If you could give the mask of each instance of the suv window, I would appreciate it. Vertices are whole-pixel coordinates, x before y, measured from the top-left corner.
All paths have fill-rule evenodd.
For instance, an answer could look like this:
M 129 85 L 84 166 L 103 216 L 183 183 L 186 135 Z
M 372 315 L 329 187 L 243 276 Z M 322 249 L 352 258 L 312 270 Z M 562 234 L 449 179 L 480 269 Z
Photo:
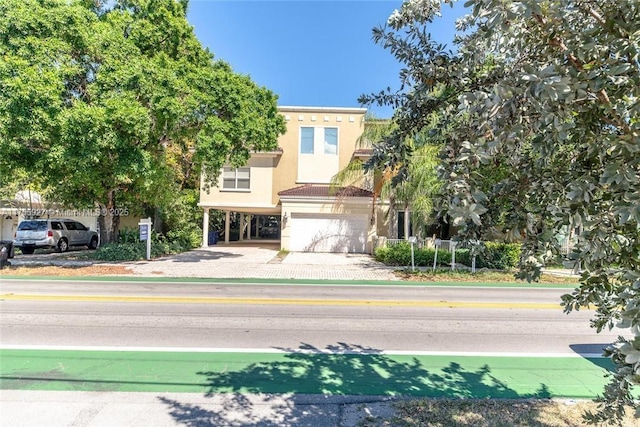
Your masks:
M 63 230 L 62 224 L 60 222 L 56 221 L 52 221 L 51 224 L 52 231 L 53 230 Z
M 47 222 L 45 221 L 23 221 L 18 225 L 18 230 L 23 231 L 47 231 Z
M 74 230 L 76 230 L 76 224 L 73 222 L 69 221 L 65 221 L 64 223 L 66 228 L 71 231 Z
M 87 231 L 88 229 L 85 225 L 79 222 L 74 222 L 75 229 L 79 231 Z

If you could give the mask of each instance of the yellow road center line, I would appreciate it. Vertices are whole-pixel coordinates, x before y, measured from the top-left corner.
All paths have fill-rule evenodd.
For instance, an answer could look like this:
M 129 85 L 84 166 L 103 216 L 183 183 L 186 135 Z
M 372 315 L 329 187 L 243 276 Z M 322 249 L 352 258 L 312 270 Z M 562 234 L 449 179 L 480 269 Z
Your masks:
M 555 310 L 563 308 L 558 304 L 510 302 L 480 302 L 446 301 L 394 300 L 361 300 L 339 299 L 308 299 L 286 298 L 227 298 L 203 297 L 144 296 L 62 295 L 1 294 L 0 300 L 11 301 L 87 302 L 142 303 L 198 304 L 257 305 L 290 305 L 313 306 L 338 306 L 407 307 L 458 308 L 511 309 L 540 309 Z

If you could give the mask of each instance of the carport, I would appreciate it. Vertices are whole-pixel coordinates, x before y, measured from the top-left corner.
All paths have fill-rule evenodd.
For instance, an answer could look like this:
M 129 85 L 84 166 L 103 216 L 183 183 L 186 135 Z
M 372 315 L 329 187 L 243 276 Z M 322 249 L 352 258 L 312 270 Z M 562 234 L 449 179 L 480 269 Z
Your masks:
M 236 214 L 239 218 L 238 232 L 238 241 L 250 241 L 253 239 L 280 241 L 280 230 L 274 232 L 273 228 L 282 224 L 280 216 L 281 212 L 279 207 L 268 208 L 258 207 L 250 209 L 244 208 L 225 206 L 214 206 L 210 207 L 204 207 L 203 228 L 203 238 L 202 247 L 209 247 L 209 232 L 210 212 L 212 209 L 224 212 L 224 228 L 222 233 L 224 237 L 222 241 L 226 244 L 230 243 L 231 239 L 231 233 L 232 215 Z M 271 223 L 268 235 L 267 230 L 263 228 L 264 223 L 270 218 L 276 218 L 275 225 Z

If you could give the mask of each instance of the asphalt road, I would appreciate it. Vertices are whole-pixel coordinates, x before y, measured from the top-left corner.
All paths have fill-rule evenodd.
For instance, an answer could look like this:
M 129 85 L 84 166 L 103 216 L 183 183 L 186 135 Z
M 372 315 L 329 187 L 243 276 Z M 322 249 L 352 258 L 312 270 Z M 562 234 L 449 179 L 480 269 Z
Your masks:
M 393 414 L 393 396 L 420 396 L 476 398 L 591 398 L 604 388 L 607 360 L 588 357 L 616 338 L 614 333 L 597 334 L 589 326 L 590 311 L 564 315 L 558 301 L 561 295 L 571 290 L 503 287 L 457 287 L 419 286 L 398 283 L 367 285 L 363 283 L 313 285 L 288 281 L 259 284 L 217 282 L 136 280 L 90 281 L 73 279 L 37 280 L 3 278 L 0 286 L 0 425 L 99 426 L 217 425 L 292 426 L 355 426 L 366 417 Z
M 580 311 L 566 316 L 559 305 L 561 295 L 570 289 L 454 287 L 332 285 L 314 286 L 285 282 L 279 284 L 173 283 L 133 282 L 50 281 L 3 280 L 0 289 L 4 301 L 0 302 L 0 332 L 3 346 L 72 346 L 264 349 L 288 349 L 311 348 L 320 350 L 425 352 L 522 353 L 544 354 L 599 353 L 602 346 L 615 340 L 617 333 L 598 333 L 589 327 L 590 311 Z

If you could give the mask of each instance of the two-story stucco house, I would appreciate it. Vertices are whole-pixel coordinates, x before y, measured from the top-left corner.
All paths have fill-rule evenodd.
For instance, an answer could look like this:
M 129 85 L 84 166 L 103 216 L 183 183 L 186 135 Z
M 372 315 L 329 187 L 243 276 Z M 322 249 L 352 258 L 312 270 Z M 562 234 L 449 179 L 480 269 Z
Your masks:
M 279 240 L 281 248 L 292 251 L 343 252 L 369 253 L 374 239 L 385 227 L 379 204 L 374 208 L 373 194 L 365 181 L 336 189 L 329 186 L 331 179 L 355 157 L 369 155 L 371 151 L 358 147 L 358 139 L 364 130 L 366 108 L 282 107 L 278 109 L 286 120 L 287 132 L 279 138 L 279 147 L 276 151 L 252 153 L 246 166 L 238 168 L 225 167 L 221 172 L 218 184 L 207 191 L 201 184 L 200 206 L 204 208 L 203 245 L 208 245 L 209 210 L 220 210 L 226 213 L 222 240 L 229 243 L 231 233 L 231 215 L 238 219 L 236 227 L 239 240 L 263 238 Z

